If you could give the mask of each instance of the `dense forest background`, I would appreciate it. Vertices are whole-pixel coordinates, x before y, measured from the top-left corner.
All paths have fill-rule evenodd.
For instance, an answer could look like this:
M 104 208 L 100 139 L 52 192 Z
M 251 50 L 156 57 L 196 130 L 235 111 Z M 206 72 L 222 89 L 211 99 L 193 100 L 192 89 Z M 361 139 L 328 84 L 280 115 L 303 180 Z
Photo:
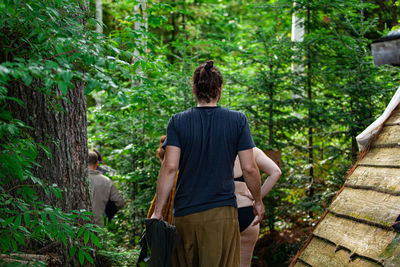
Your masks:
M 164 134 L 170 116 L 195 105 L 191 90 L 191 77 L 195 68 L 211 58 L 225 77 L 220 105 L 244 112 L 248 118 L 256 145 L 265 151 L 274 151 L 281 156 L 283 176 L 264 200 L 266 213 L 254 258 L 254 266 L 286 266 L 346 178 L 346 172 L 356 160 L 358 149 L 355 137 L 381 114 L 400 84 L 399 68 L 389 66 L 373 66 L 370 43 L 398 27 L 400 2 L 393 0 L 342 0 L 322 1 L 317 0 L 225 1 L 188 0 L 180 1 L 164 1 L 102 0 L 103 20 L 95 21 L 96 3 L 76 0 L 29 1 L 7 0 L 0 3 L 0 144 L 0 245 L 2 254 L 23 253 L 19 256 L 33 253 L 61 255 L 60 263 L 73 266 L 90 263 L 99 265 L 132 266 L 137 260 L 139 239 L 144 227 L 144 219 L 154 194 L 160 164 L 155 155 L 160 136 Z M 105 164 L 115 170 L 110 176 L 124 196 L 126 204 L 109 225 L 102 229 L 90 223 L 90 203 L 87 180 L 87 151 L 92 148 L 99 150 Z M 292 18 L 295 13 L 305 32 L 303 40 L 294 42 L 291 37 Z M 102 27 L 102 33 L 96 32 L 96 25 Z M 49 259 L 37 258 L 38 264 Z

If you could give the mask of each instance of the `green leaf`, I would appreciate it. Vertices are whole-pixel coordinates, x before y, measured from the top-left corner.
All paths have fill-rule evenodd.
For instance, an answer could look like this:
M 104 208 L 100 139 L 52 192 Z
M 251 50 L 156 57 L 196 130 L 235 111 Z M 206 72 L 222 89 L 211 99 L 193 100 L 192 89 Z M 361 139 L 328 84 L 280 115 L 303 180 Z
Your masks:
M 12 120 L 13 118 L 12 114 L 11 113 L 7 111 L 1 110 L 0 114 L 0 118 L 6 120 Z M 23 105 L 23 101 L 20 100 L 16 98 L 10 97 L 8 99 L 16 101 L 16 102 L 20 101 L 22 101 L 18 104 Z
M 83 265 L 85 258 L 85 256 L 83 250 L 79 249 L 78 255 L 79 259 L 81 265 Z
M 86 246 L 88 242 L 90 237 L 90 231 L 86 230 L 88 231 L 85 231 L 84 236 L 84 243 Z
M 128 100 L 126 96 L 123 92 L 119 91 L 117 94 L 118 99 L 125 105 L 128 103 Z
M 2 224 L 3 226 L 7 226 L 14 220 L 14 216 L 12 217 L 10 217 L 5 220 Z
M 63 47 L 59 44 L 57 44 L 55 48 L 57 53 L 59 54 L 63 54 L 64 52 L 64 51 Z
M 29 236 L 32 234 L 27 230 L 29 229 L 27 229 L 23 226 L 21 226 L 17 229 L 25 233 L 25 236 Z
M 87 95 L 92 91 L 99 86 L 99 82 L 97 80 L 91 79 L 88 83 L 85 88 L 85 95 Z
M 33 183 L 34 181 L 35 185 L 36 183 L 40 185 L 43 185 L 42 181 L 40 181 L 42 180 L 38 178 L 33 176 L 32 174 L 30 177 Z
M 71 81 L 69 80 L 71 80 L 73 76 L 73 72 L 68 70 L 64 71 L 63 70 L 60 74 L 61 78 L 67 83 Z
M 23 187 L 23 189 L 22 194 L 25 201 L 31 201 L 34 197 L 36 194 L 36 193 L 31 187 L 25 186 L 27 187 Z
M 51 152 L 48 147 L 40 144 L 38 144 L 41 149 L 42 147 L 42 149 L 45 153 L 48 159 L 50 159 L 52 156 Z
M 67 223 L 63 223 L 62 227 L 66 235 L 70 237 L 70 238 L 74 238 L 74 233 L 75 233 L 71 225 Z
M 26 4 L 26 5 L 30 11 L 34 12 L 33 8 L 28 4 Z
M 51 196 L 50 195 L 50 192 L 48 187 L 43 187 L 43 191 L 44 190 L 47 197 Z
M 52 223 L 52 225 L 57 225 L 58 223 L 58 221 L 54 213 L 55 212 L 49 212 L 49 216 L 50 220 Z
M 55 195 L 57 199 L 62 199 L 62 196 L 61 189 L 53 186 L 50 186 L 50 189 L 54 195 Z
M 15 240 L 20 244 L 25 246 L 24 235 L 18 232 L 15 232 L 14 235 Z
M 21 225 L 22 216 L 20 215 L 18 215 L 15 220 L 14 223 L 14 227 L 17 228 Z
M 98 247 L 99 248 L 101 248 L 101 244 L 98 237 L 95 235 L 97 234 L 91 233 L 91 239 L 92 243 Z
M 2 238 L 0 238 L 0 243 L 2 250 L 2 252 L 8 251 L 10 247 L 10 245 L 9 236 L 2 236 Z
M 21 78 L 24 83 L 28 86 L 30 86 L 30 85 L 32 82 L 32 76 L 27 72 L 25 72 L 23 73 Z
M 70 256 L 73 257 L 74 257 L 75 253 L 76 255 L 77 247 L 76 246 L 72 246 L 70 249 Z
M 10 242 L 12 247 L 14 251 L 17 251 L 18 247 L 16 241 L 14 239 L 10 239 Z
M 30 218 L 30 214 L 26 212 L 22 215 L 24 216 L 24 221 L 26 226 L 29 227 L 31 222 Z
M 39 43 L 41 43 L 46 39 L 46 35 L 45 34 L 41 32 L 41 33 L 38 34 L 37 38 Z
M 94 261 L 91 255 L 85 251 L 84 252 L 86 258 L 90 263 L 94 264 Z
M 56 62 L 52 61 L 48 61 L 50 60 L 46 61 L 46 68 L 50 68 L 57 69 L 59 66 Z
M 0 66 L 0 75 L 3 76 L 3 75 L 5 76 L 9 74 L 10 72 L 11 71 L 7 68 L 1 65 Z
M 58 84 L 58 86 L 63 95 L 66 96 L 68 89 L 68 85 L 67 83 L 63 81 L 59 81 Z
M 45 212 L 41 212 L 41 216 L 43 223 L 43 224 L 47 224 L 47 213 Z
M 62 230 L 60 233 L 60 234 L 62 242 L 65 246 L 67 246 L 67 242 L 65 234 Z
M 77 236 L 77 238 L 79 238 L 85 230 L 85 226 L 82 226 L 79 230 Z

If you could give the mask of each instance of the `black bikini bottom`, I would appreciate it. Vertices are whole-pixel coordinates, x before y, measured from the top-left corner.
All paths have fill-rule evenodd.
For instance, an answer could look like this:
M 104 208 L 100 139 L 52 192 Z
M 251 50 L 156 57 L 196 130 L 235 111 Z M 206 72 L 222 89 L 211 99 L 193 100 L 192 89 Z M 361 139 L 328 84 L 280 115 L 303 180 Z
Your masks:
M 241 232 L 245 230 L 251 224 L 255 217 L 253 209 L 253 206 L 246 206 L 248 207 L 244 207 L 238 208 L 238 216 L 240 231 Z

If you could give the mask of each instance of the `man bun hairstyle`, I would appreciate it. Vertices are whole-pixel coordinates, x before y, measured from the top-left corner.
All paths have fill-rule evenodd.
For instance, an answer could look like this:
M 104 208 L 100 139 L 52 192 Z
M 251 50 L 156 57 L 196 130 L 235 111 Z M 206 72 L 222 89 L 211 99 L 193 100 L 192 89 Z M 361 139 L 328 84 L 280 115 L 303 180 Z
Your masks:
M 208 60 L 204 66 L 205 71 L 206 70 L 210 70 L 213 66 L 213 62 L 211 59 L 209 62 Z
M 193 88 L 196 96 L 199 102 L 204 102 L 208 103 L 212 100 L 218 98 L 220 93 L 220 89 L 223 83 L 223 79 L 221 74 L 219 70 L 213 65 L 213 61 L 209 59 L 205 64 L 198 67 L 196 69 L 193 76 Z

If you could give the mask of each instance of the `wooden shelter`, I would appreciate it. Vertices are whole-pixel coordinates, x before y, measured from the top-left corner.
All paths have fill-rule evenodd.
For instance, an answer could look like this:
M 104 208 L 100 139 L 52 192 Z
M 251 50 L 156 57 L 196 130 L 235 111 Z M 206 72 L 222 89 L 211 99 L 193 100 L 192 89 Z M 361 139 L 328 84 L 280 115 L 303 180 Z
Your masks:
M 387 35 L 375 41 L 371 44 L 371 48 L 373 59 L 375 65 L 381 65 L 388 64 L 396 66 L 400 66 L 400 30 L 396 30 L 391 32 Z
M 400 233 L 394 228 L 400 228 L 394 225 L 400 214 L 400 104 L 399 104 L 369 144 L 367 149 L 361 153 L 360 158 L 350 171 L 345 183 L 303 247 L 292 261 L 291 266 L 299 267 L 310 266 L 400 266 Z

